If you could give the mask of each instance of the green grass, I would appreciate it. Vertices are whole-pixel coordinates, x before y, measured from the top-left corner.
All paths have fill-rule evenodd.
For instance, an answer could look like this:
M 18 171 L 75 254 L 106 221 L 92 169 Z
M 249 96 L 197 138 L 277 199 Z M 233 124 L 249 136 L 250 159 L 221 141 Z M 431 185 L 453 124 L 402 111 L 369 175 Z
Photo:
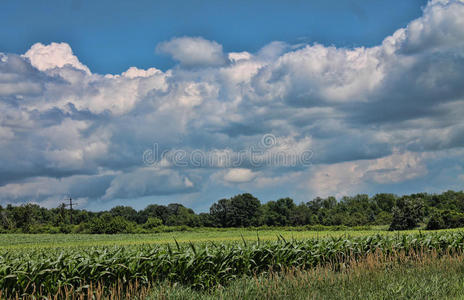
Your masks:
M 338 237 L 355 237 L 366 236 L 375 234 L 390 235 L 397 233 L 387 231 L 384 227 L 376 227 L 371 230 L 353 231 L 292 231 L 287 228 L 283 229 L 270 229 L 256 231 L 251 229 L 195 229 L 191 231 L 166 232 L 153 234 L 118 234 L 112 235 L 80 234 L 0 234 L 0 249 L 49 248 L 74 247 L 111 246 L 146 245 L 174 244 L 176 239 L 178 243 L 185 243 L 192 242 L 196 243 L 211 242 L 227 242 L 242 241 L 242 238 L 248 241 L 256 241 L 258 236 L 260 240 L 277 240 L 278 236 L 282 236 L 286 239 L 295 239 L 299 240 L 313 238 Z M 401 234 L 409 234 L 418 233 L 418 230 L 402 231 Z M 452 232 L 457 230 L 446 230 Z
M 219 286 L 208 291 L 198 291 L 187 287 L 166 282 L 152 288 L 147 299 L 246 299 L 406 299 L 464 299 L 464 271 L 463 256 L 445 256 L 440 258 L 436 257 L 421 257 L 417 261 L 389 262 L 373 262 L 365 261 L 344 270 L 334 270 L 333 266 L 313 269 L 314 270 L 292 270 L 282 273 L 263 274 L 252 277 L 243 277 L 224 287 Z
M 361 236 L 372 234 L 379 231 L 297 231 L 265 230 L 255 231 L 244 229 L 235 229 L 219 230 L 199 229 L 194 231 L 172 232 L 149 234 L 118 234 L 112 235 L 80 234 L 6 234 L 0 235 L 0 248 L 9 248 L 7 249 L 22 248 L 73 247 L 77 246 L 81 247 L 100 246 L 119 246 L 149 244 L 160 244 L 175 243 L 175 239 L 180 243 L 195 242 L 195 243 L 212 241 L 221 242 L 242 241 L 242 235 L 244 239 L 250 241 L 257 240 L 258 235 L 261 240 L 276 240 L 279 235 L 284 236 L 287 240 L 292 238 L 299 239 L 314 238 L 318 237 Z

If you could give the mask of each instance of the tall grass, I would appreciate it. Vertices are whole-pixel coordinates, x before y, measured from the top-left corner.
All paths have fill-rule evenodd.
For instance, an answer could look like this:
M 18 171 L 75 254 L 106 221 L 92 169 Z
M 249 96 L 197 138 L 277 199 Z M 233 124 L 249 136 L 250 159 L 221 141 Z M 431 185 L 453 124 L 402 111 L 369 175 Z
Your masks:
M 296 268 L 291 268 L 284 271 L 243 277 L 226 286 L 217 286 L 213 289 L 202 291 L 195 290 L 189 287 L 176 285 L 168 282 L 163 283 L 153 288 L 148 299 L 204 299 L 349 299 L 455 299 L 464 297 L 464 258 L 463 254 L 439 256 L 437 252 L 432 251 L 427 253 L 416 253 L 409 255 L 402 251 L 393 256 L 385 256 L 378 253 L 369 254 L 361 260 L 353 261 L 348 264 L 330 264 L 307 270 Z

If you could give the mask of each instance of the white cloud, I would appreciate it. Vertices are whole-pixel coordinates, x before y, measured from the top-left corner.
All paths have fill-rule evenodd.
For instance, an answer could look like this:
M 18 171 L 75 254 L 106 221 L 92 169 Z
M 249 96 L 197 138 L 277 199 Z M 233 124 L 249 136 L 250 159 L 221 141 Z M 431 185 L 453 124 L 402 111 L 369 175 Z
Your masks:
M 110 172 L 99 175 L 75 175 L 61 179 L 46 177 L 38 177 L 16 183 L 10 183 L 0 187 L 0 198 L 6 203 L 14 203 L 19 204 L 25 201 L 32 201 L 46 207 L 56 207 L 64 201 L 66 197 L 72 196 L 74 200 L 78 200 L 80 207 L 84 207 L 85 202 L 90 198 L 94 199 L 103 195 L 110 181 L 115 176 Z
M 279 41 L 275 41 L 266 45 L 262 48 L 261 48 L 257 54 L 258 58 L 261 60 L 269 61 L 273 61 L 277 59 L 283 54 L 290 48 L 289 45 L 284 42 Z
M 218 66 L 223 65 L 226 61 L 221 45 L 214 41 L 210 41 L 200 37 L 182 37 L 178 38 L 174 38 L 169 41 L 160 43 L 157 47 L 157 51 L 171 55 L 173 59 L 179 61 L 181 65 L 186 67 L 209 66 Z
M 439 49 L 444 47 L 464 45 L 464 31 L 461 29 L 464 28 L 464 20 L 462 16 L 464 15 L 464 2 L 459 0 L 457 1 L 433 1 L 426 6 L 424 10 L 424 16 L 413 21 L 407 26 L 406 31 L 407 38 L 404 46 L 406 51 L 422 51 L 425 49 Z
M 139 69 L 136 67 L 131 67 L 126 71 L 121 74 L 121 75 L 128 78 L 147 77 L 149 77 L 155 74 L 160 73 L 161 73 L 161 71 L 155 68 L 150 68 L 146 70 L 140 69 Z
M 257 173 L 252 171 L 253 170 L 242 168 L 232 168 L 234 169 L 230 169 L 223 175 L 223 179 L 228 182 L 235 183 L 241 183 L 248 182 L 254 179 L 257 175 Z
M 393 183 L 411 179 L 428 174 L 428 171 L 424 161 L 428 155 L 407 152 L 405 153 L 395 153 L 391 155 L 374 160 L 368 164 L 365 171 L 364 180 L 371 180 L 380 183 Z
M 73 53 L 71 47 L 66 43 L 52 43 L 49 45 L 44 45 L 40 43 L 36 43 L 23 55 L 29 59 L 30 59 L 32 65 L 41 71 L 56 68 L 60 68 L 69 65 L 77 69 L 85 71 L 87 74 L 91 74 L 89 68 L 81 63 L 78 59 Z
M 272 99 L 278 97 L 294 105 L 303 106 L 311 106 L 323 102 L 341 102 L 366 101 L 371 92 L 380 85 L 384 76 L 384 71 L 378 48 L 365 48 L 347 49 L 331 47 L 326 47 L 317 44 L 312 46 L 309 45 L 301 49 L 287 53 L 279 57 L 276 62 L 264 69 L 255 79 L 255 88 L 267 98 Z
M 295 172 L 288 172 L 282 175 L 278 175 L 260 176 L 255 179 L 256 187 L 263 188 L 273 188 L 278 187 L 287 186 L 291 185 L 292 187 L 296 188 L 296 183 L 299 182 L 307 176 L 307 175 L 300 171 Z
M 7 54 L 6 56 L 4 53 L 0 52 L 0 61 L 4 63 L 8 60 Z
M 244 51 L 242 52 L 232 52 L 228 53 L 228 57 L 230 61 L 235 62 L 237 62 L 245 60 L 249 60 L 252 58 L 252 54 L 248 52 Z
M 395 153 L 391 155 L 377 159 L 371 160 L 364 160 L 345 162 L 327 165 L 319 165 L 308 181 L 308 187 L 315 195 L 325 196 L 334 195 L 338 197 L 362 192 L 369 184 L 373 182 L 383 184 L 399 182 L 426 175 L 428 171 L 424 161 L 425 155 L 409 152 L 404 153 Z
M 182 193 L 196 191 L 196 186 L 188 177 L 180 175 L 180 174 L 172 170 L 168 170 L 149 168 L 142 168 L 133 171 L 118 175 L 114 178 L 107 190 L 102 198 L 111 200 L 117 198 L 136 198 L 151 195 L 168 195 L 174 193 Z
M 0 83 L 0 96 L 14 95 L 33 94 L 37 94 L 41 92 L 42 90 L 41 86 L 39 84 L 31 82 L 8 82 L 6 83 Z

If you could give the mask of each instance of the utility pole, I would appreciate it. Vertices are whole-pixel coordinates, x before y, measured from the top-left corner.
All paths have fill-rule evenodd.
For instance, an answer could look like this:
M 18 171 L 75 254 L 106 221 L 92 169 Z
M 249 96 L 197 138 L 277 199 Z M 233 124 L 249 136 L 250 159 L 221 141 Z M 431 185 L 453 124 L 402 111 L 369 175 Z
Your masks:
M 73 224 L 73 204 L 76 205 L 77 205 L 77 203 L 73 203 L 72 197 L 69 197 L 69 204 L 62 203 L 63 208 L 64 207 L 69 206 L 70 212 L 70 224 Z
M 70 222 L 72 226 L 73 223 L 73 216 L 72 203 L 72 199 L 70 196 L 69 200 L 70 212 Z

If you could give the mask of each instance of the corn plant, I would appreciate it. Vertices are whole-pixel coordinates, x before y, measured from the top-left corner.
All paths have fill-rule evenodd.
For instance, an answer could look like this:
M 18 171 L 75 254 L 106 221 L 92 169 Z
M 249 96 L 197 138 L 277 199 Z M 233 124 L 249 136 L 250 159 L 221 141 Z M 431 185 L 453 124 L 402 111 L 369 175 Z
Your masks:
M 400 252 L 405 254 L 432 251 L 439 253 L 462 252 L 464 245 L 464 234 L 460 232 L 440 232 L 436 233 L 403 235 L 376 235 L 361 237 L 334 237 L 318 239 L 296 240 L 285 240 L 282 236 L 276 241 L 243 241 L 239 243 L 194 243 L 159 246 L 147 245 L 100 247 L 15 250 L 0 250 L 0 288 L 4 296 L 19 294 L 24 295 L 55 293 L 63 289 L 85 290 L 91 285 L 102 284 L 110 289 L 117 284 L 128 285 L 137 281 L 141 286 L 165 281 L 176 282 L 199 289 L 204 289 L 219 284 L 224 285 L 237 278 L 246 275 L 252 276 L 264 272 L 285 270 L 293 267 L 307 269 L 326 264 L 352 261 L 372 253 L 382 253 L 382 255 L 393 255 Z

